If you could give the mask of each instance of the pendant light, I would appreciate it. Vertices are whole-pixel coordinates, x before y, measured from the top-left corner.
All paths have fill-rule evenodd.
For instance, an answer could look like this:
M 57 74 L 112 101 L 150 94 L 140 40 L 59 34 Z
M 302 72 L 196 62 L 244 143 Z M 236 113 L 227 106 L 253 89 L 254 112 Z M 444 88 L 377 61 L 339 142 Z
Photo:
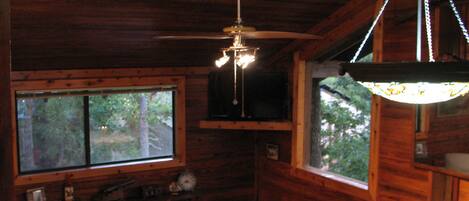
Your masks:
M 342 64 L 341 74 L 348 74 L 361 84 L 366 87 L 373 93 L 394 101 L 412 104 L 427 104 L 447 101 L 469 93 L 469 62 L 435 62 L 432 49 L 431 19 L 430 10 L 430 0 L 418 0 L 417 13 L 417 62 L 399 63 L 378 63 L 374 64 L 360 63 L 355 63 L 360 53 L 389 2 L 389 0 L 385 0 L 372 25 L 350 63 Z M 425 23 L 429 53 L 429 62 L 421 62 L 422 5 L 422 1 L 424 5 L 425 19 Z M 453 1 L 449 0 L 452 10 L 458 21 L 459 25 L 468 44 L 469 44 L 469 35 Z

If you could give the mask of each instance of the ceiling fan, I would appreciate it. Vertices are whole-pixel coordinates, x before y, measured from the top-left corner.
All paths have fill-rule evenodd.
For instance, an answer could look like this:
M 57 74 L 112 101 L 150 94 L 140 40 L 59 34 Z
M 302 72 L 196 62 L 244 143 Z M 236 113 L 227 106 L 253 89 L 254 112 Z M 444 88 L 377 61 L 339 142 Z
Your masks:
M 247 26 L 243 25 L 241 17 L 241 0 L 237 0 L 237 17 L 235 20 L 234 25 L 223 28 L 223 33 L 192 33 L 180 34 L 158 35 L 154 37 L 154 39 L 161 40 L 223 40 L 232 39 L 233 43 L 230 47 L 221 49 L 223 55 L 215 61 L 215 65 L 220 68 L 228 62 L 232 55 L 234 59 L 233 66 L 234 73 L 233 86 L 234 87 L 233 92 L 233 105 L 238 105 L 237 94 L 237 68 L 241 67 L 243 70 L 241 74 L 243 78 L 245 68 L 255 61 L 256 52 L 260 48 L 247 46 L 244 43 L 245 39 L 295 39 L 306 40 L 321 39 L 322 37 L 315 35 L 304 33 L 277 31 L 257 31 L 255 27 Z M 244 110 L 244 104 L 241 104 L 242 106 L 242 112 L 241 117 L 245 117 Z M 244 93 L 244 79 L 242 79 L 242 92 Z M 242 97 L 242 102 L 244 103 L 244 95 Z
M 154 39 L 180 40 L 189 40 L 194 39 L 199 40 L 203 39 L 210 40 L 222 40 L 229 39 L 240 40 L 245 38 L 248 39 L 302 39 L 306 40 L 317 39 L 321 39 L 320 36 L 304 33 L 289 32 L 279 31 L 257 31 L 255 27 L 247 26 L 242 25 L 241 12 L 241 4 L 240 0 L 237 0 L 237 17 L 235 21 L 234 25 L 227 27 L 223 28 L 223 33 L 199 33 L 181 34 L 159 35 L 154 37 Z

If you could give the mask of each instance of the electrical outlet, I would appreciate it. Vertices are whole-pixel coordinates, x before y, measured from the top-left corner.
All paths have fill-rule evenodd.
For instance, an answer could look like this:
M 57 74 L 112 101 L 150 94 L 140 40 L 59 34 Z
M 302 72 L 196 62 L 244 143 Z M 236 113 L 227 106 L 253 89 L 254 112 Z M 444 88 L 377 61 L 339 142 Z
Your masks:
M 279 146 L 274 144 L 266 144 L 266 157 L 269 159 L 274 160 L 278 160 L 279 158 Z

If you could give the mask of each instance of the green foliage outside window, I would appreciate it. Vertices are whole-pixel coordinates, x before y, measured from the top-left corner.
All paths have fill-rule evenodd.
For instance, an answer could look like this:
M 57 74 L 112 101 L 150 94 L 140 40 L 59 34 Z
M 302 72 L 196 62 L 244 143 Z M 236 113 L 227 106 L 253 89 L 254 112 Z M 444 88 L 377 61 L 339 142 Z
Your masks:
M 321 97 L 320 113 L 321 119 L 320 141 L 321 159 L 321 165 L 320 169 L 362 181 L 366 182 L 368 178 L 369 144 L 370 142 L 370 117 L 371 95 L 369 91 L 349 77 L 331 77 L 320 82 L 320 86 L 327 89 L 328 93 L 334 98 L 327 100 Z
M 129 92 L 117 93 L 115 91 L 109 94 L 83 95 L 68 96 L 62 95 L 52 95 L 37 97 L 33 94 L 20 95 L 17 101 L 18 140 L 21 172 L 42 171 L 95 165 L 113 162 L 136 160 L 161 157 L 170 157 L 174 154 L 173 145 L 173 91 Z M 90 162 L 85 161 L 88 154 L 90 158 Z M 88 143 L 90 148 L 88 153 L 86 147 Z M 89 141 L 86 141 L 87 132 Z

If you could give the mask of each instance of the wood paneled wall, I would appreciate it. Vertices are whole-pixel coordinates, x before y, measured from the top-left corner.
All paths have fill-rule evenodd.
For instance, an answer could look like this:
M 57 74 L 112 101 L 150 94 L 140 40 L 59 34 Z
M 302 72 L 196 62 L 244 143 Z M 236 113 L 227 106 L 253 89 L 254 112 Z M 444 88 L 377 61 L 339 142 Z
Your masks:
M 387 201 L 395 200 L 418 201 L 430 200 L 431 196 L 431 191 L 430 175 L 428 171 L 419 170 L 415 168 L 413 164 L 415 127 L 415 109 L 413 105 L 401 104 L 383 99 L 380 105 L 380 126 L 379 131 L 380 139 L 378 188 L 378 200 Z
M 469 199 L 469 181 L 462 181 L 461 179 L 460 183 L 459 198 L 459 200 L 457 201 L 468 201 Z
M 257 153 L 257 169 L 258 201 L 364 201 L 364 200 L 352 195 L 343 193 L 330 189 L 329 184 L 320 179 L 304 176 L 310 173 L 302 170 L 296 170 L 290 165 L 291 157 L 291 133 L 282 133 L 277 133 L 263 134 L 258 134 Z M 271 160 L 266 158 L 265 148 L 267 143 L 279 145 L 279 160 L 277 161 Z
M 379 114 L 380 123 L 377 128 L 379 133 L 378 168 L 377 201 L 394 201 L 398 200 L 413 201 L 431 201 L 431 173 L 427 171 L 416 169 L 413 164 L 415 121 L 415 110 L 414 106 L 397 103 L 382 99 L 379 103 Z M 285 201 L 294 200 L 359 200 L 359 198 L 334 191 L 330 188 L 319 185 L 305 178 L 298 178 L 291 175 L 291 168 L 288 164 L 291 159 L 287 157 L 282 158 L 292 151 L 289 143 L 292 139 L 287 135 L 261 137 L 258 143 L 258 182 L 259 188 L 258 193 L 260 201 L 277 200 Z M 415 38 L 416 32 L 415 13 L 416 1 L 396 0 L 391 2 L 384 19 L 382 49 L 374 53 L 384 61 L 415 61 Z M 265 143 L 278 143 L 281 147 L 280 151 L 286 153 L 281 153 L 280 161 L 272 161 L 264 159 L 262 153 Z
M 444 166 L 444 158 L 446 153 L 452 153 L 469 152 L 469 115 L 442 116 L 438 116 L 437 111 L 438 106 L 435 104 L 429 108 L 429 119 L 428 138 L 425 140 L 427 144 L 428 154 L 428 158 L 436 165 Z M 458 103 L 453 101 L 454 105 Z M 465 97 L 461 97 L 462 99 L 467 98 Z
M 249 201 L 254 200 L 255 192 L 254 184 L 255 172 L 254 152 L 255 148 L 254 144 L 254 136 L 239 132 L 220 130 L 211 130 L 199 129 L 199 121 L 207 118 L 207 105 L 208 75 L 186 75 L 186 133 L 187 145 L 186 149 L 187 165 L 186 167 L 194 172 L 198 179 L 198 191 L 202 193 L 202 200 L 211 201 L 225 200 L 230 201 L 235 201 L 242 200 Z M 165 188 L 171 181 L 175 180 L 183 168 L 173 168 L 171 169 L 159 170 L 93 178 L 72 181 L 74 185 L 77 197 L 83 201 L 87 201 L 93 195 L 101 189 L 117 182 L 124 181 L 129 178 L 136 180 L 139 185 L 152 184 L 158 184 Z M 26 189 L 32 188 L 40 186 L 45 186 L 48 200 L 56 201 L 63 200 L 63 182 L 56 182 L 37 185 L 23 186 L 16 187 L 16 197 L 18 201 L 25 200 L 25 194 Z M 131 188 L 128 192 L 128 196 L 134 196 L 139 193 L 138 188 Z
M 379 116 L 380 120 L 379 130 L 380 142 L 379 140 L 378 189 L 378 193 L 377 200 L 384 201 L 406 200 L 407 201 L 424 201 L 431 200 L 431 174 L 427 171 L 416 169 L 413 164 L 414 158 L 415 116 L 415 106 L 389 101 L 385 99 L 381 99 Z M 389 8 L 385 15 L 383 30 L 383 48 L 380 56 L 383 61 L 415 61 L 416 53 L 416 12 L 415 12 L 417 1 L 395 0 L 390 3 Z M 423 44 L 423 56 L 425 57 L 427 49 Z
M 9 200 L 14 197 L 12 183 L 13 185 L 13 174 L 12 165 L 13 155 L 11 151 L 12 150 L 11 139 L 11 125 L 9 121 L 12 110 L 9 103 L 10 97 L 10 85 L 11 57 L 10 50 L 11 52 L 10 41 L 10 1 L 0 1 L 0 112 L 0 179 L 0 191 L 1 199 Z

